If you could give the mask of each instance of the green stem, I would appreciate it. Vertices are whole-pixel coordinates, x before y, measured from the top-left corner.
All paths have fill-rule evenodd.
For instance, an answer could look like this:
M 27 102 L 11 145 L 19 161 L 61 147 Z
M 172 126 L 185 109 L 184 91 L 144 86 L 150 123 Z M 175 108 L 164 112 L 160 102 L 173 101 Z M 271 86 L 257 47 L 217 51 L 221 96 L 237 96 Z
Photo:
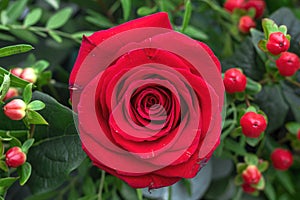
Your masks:
M 101 172 L 101 177 L 99 187 L 98 196 L 98 200 L 102 200 L 102 194 L 105 178 L 105 172 L 103 169 Z
M 29 138 L 33 138 L 35 130 L 35 126 L 36 125 L 32 124 L 30 126 L 30 133 Z
M 224 140 L 231 132 L 234 128 L 236 124 L 237 117 L 237 113 L 236 108 L 234 104 L 235 103 L 231 103 L 230 105 L 233 110 L 233 121 L 234 121 L 230 126 L 230 127 L 225 130 L 221 135 L 221 140 Z
M 237 192 L 234 198 L 232 199 L 235 200 L 240 200 L 242 196 L 243 192 L 241 187 L 240 187 Z
M 143 196 L 142 191 L 141 189 L 136 189 L 138 200 L 143 200 Z
M 291 79 L 292 78 L 286 78 L 284 79 L 296 86 L 300 88 L 300 83 Z

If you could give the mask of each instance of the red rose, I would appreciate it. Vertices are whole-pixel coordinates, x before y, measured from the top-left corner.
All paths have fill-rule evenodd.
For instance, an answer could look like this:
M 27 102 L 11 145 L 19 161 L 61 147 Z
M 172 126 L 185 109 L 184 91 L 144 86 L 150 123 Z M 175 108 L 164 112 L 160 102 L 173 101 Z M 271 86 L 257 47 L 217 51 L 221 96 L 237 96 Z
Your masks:
M 89 37 L 84 37 L 70 80 L 73 108 L 78 114 L 78 128 L 83 148 L 96 166 L 124 180 L 131 186 L 137 188 L 148 187 L 153 189 L 170 185 L 178 181 L 182 178 L 193 178 L 208 160 L 219 143 L 221 128 L 221 115 L 224 91 L 220 69 L 220 63 L 209 48 L 204 44 L 191 39 L 184 35 L 173 31 L 166 13 L 158 13 L 153 15 L 131 21 L 113 28 L 95 33 Z

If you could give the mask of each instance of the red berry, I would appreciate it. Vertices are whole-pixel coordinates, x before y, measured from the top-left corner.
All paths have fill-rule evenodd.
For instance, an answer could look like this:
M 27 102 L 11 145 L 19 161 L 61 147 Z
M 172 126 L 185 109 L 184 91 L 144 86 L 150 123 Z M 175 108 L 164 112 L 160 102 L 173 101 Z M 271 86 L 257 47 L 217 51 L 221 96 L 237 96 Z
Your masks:
M 224 8 L 231 13 L 231 11 L 232 13 L 234 9 L 241 9 L 245 1 L 246 0 L 227 0 L 224 4 Z
M 297 137 L 299 141 L 300 139 L 300 128 L 297 133 Z
M 276 61 L 276 65 L 278 69 L 280 74 L 283 76 L 291 76 L 295 74 L 296 72 L 300 67 L 300 62 L 299 58 L 296 54 L 288 52 L 283 52 L 280 56 Z
M 242 185 L 243 191 L 250 194 L 256 191 L 257 190 L 250 185 L 251 184 L 243 183 Z
M 9 88 L 9 89 L 5 96 L 3 100 L 5 101 L 11 98 L 15 97 L 19 95 L 18 90 L 15 88 Z
M 11 68 L 11 73 L 16 76 L 19 77 L 20 77 L 20 76 L 23 71 L 23 69 L 21 68 L 13 68 L 12 70 Z
M 241 124 L 243 134 L 247 137 L 251 138 L 255 138 L 259 137 L 262 132 L 264 132 L 267 126 L 266 120 L 264 116 L 260 114 L 254 113 L 256 112 L 247 112 L 241 117 L 240 122 L 240 126 Z
M 251 28 L 255 28 L 256 26 L 256 24 L 254 20 L 249 16 L 242 16 L 239 21 L 239 27 L 238 25 L 240 32 L 245 33 L 249 33 L 249 32 Z
M 26 114 L 25 109 L 26 111 L 26 105 L 24 101 L 20 99 L 15 99 L 11 101 L 4 106 L 4 114 L 8 117 L 13 120 L 20 120 L 24 118 Z
M 263 14 L 266 6 L 266 4 L 264 0 L 250 0 L 246 1 L 243 5 L 243 8 L 247 10 L 251 9 L 251 8 L 255 9 L 255 14 L 256 12 L 255 17 L 256 19 L 262 17 Z
M 270 34 L 269 39 L 267 42 L 266 47 L 271 54 L 276 55 L 277 55 L 288 50 L 290 46 L 290 42 L 282 32 L 274 32 Z
M 25 68 L 21 74 L 20 77 L 21 78 L 29 82 L 34 83 L 36 82 L 37 78 L 37 76 L 33 68 Z
M 293 158 L 292 153 L 288 150 L 280 148 L 278 148 L 274 150 L 271 155 L 271 158 L 274 168 L 278 170 L 283 170 L 283 171 L 288 169 L 293 163 Z
M 23 152 L 22 151 L 20 147 L 11 147 L 6 153 L 6 164 L 10 167 L 11 167 L 15 168 L 20 166 L 24 164 L 26 160 L 26 154 Z
M 225 72 L 223 81 L 225 88 L 226 92 L 231 93 L 239 92 L 243 92 L 244 91 L 246 87 L 247 79 L 245 75 L 239 70 L 235 68 L 231 68 Z
M 261 174 L 257 167 L 254 165 L 249 165 L 242 173 L 242 177 L 244 181 L 244 183 L 251 184 L 257 184 L 260 180 L 262 175 Z

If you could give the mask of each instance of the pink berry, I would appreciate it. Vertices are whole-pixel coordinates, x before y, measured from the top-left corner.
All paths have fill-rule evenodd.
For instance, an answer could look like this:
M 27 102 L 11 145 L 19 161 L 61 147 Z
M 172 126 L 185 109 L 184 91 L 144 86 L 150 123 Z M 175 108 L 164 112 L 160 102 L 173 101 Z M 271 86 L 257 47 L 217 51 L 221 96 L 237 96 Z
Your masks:
M 233 9 L 241 9 L 243 4 L 244 4 L 245 0 L 227 0 L 224 4 L 224 8 L 231 13 L 235 10 Z
M 272 162 L 275 169 L 284 171 L 291 167 L 291 166 L 293 163 L 293 158 L 292 153 L 288 150 L 280 148 L 277 148 L 272 152 L 271 157 Z
M 26 154 L 23 152 L 22 151 L 20 147 L 11 147 L 6 153 L 6 164 L 10 167 L 11 167 L 15 168 L 20 166 L 24 164 L 26 160 Z
M 266 120 L 264 116 L 260 114 L 258 114 L 254 112 L 247 112 L 241 117 L 240 122 L 240 126 L 241 124 L 243 134 L 247 137 L 252 138 L 256 138 L 260 136 L 262 132 L 264 132 L 267 126 Z
M 245 75 L 239 70 L 235 68 L 231 68 L 225 72 L 223 81 L 225 88 L 226 92 L 231 93 L 239 92 L 243 92 L 244 91 L 246 87 L 247 79 Z
M 243 5 L 243 8 L 247 10 L 251 9 L 251 8 L 255 9 L 255 17 L 256 19 L 262 17 L 266 6 L 266 4 L 264 0 L 250 0 L 246 1 Z
M 37 76 L 33 68 L 25 68 L 21 74 L 20 77 L 21 78 L 29 82 L 34 83 L 36 82 L 37 78 Z
M 270 34 L 269 39 L 267 42 L 266 47 L 271 54 L 276 55 L 277 55 L 288 50 L 290 46 L 290 42 L 282 32 L 274 32 Z
M 251 184 L 243 183 L 242 185 L 243 191 L 250 194 L 256 191 L 257 190 L 250 185 Z
M 296 72 L 300 67 L 300 62 L 299 58 L 296 54 L 288 52 L 283 52 L 280 56 L 276 61 L 276 65 L 278 69 L 280 74 L 283 76 L 291 76 L 295 74 Z
M 24 101 L 20 99 L 14 99 L 5 105 L 3 109 L 4 109 L 4 114 L 8 117 L 13 120 L 20 120 L 24 118 L 26 114 L 25 109 L 26 111 L 26 105 Z
M 245 33 L 249 33 L 249 32 L 251 28 L 255 28 L 256 26 L 256 24 L 254 20 L 249 16 L 242 16 L 239 21 L 239 27 L 238 25 L 240 32 Z
M 244 183 L 251 184 L 257 184 L 260 180 L 262 175 L 261 174 L 257 167 L 254 165 L 249 165 L 242 173 L 242 177 L 244 181 Z
M 20 76 L 23 71 L 23 69 L 21 68 L 14 68 L 10 70 L 11 72 L 11 74 L 16 75 L 14 76 L 20 77 Z
M 3 100 L 5 101 L 11 98 L 18 96 L 19 94 L 17 89 L 12 87 L 13 88 L 9 88 L 9 89 L 5 96 Z

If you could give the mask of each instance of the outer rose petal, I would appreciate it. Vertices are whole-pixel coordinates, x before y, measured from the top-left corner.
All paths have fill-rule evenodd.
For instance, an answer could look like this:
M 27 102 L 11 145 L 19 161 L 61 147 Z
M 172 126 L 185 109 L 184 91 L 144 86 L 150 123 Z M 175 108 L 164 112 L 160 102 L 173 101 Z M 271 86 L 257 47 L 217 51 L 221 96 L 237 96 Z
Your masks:
M 76 78 L 77 73 L 80 67 L 84 60 L 87 56 L 94 48 L 105 40 L 121 32 L 137 28 L 150 27 L 157 27 L 169 29 L 172 29 L 167 13 L 161 12 L 151 15 L 152 16 L 147 16 L 133 20 L 115 27 L 111 28 L 107 30 L 103 30 L 96 32 L 92 35 L 88 37 L 84 36 L 82 42 L 77 59 L 71 73 L 69 82 L 71 86 L 73 84 Z

